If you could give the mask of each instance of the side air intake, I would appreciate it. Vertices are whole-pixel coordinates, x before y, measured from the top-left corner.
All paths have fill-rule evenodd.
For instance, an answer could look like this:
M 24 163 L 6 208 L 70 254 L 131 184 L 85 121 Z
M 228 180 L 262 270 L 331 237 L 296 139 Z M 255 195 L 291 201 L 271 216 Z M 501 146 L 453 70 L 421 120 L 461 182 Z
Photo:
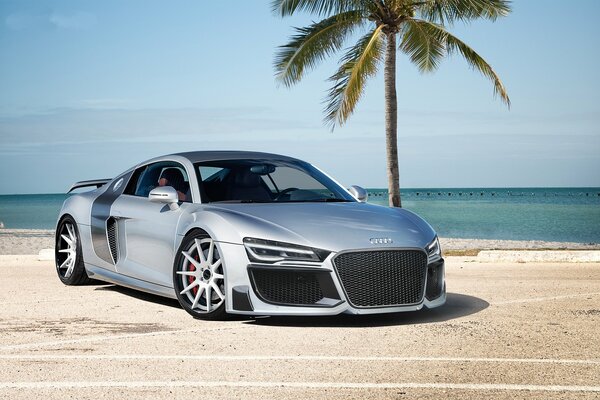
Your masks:
M 107 235 L 108 243 L 113 262 L 115 265 L 118 261 L 118 236 L 117 219 L 110 217 L 107 222 Z

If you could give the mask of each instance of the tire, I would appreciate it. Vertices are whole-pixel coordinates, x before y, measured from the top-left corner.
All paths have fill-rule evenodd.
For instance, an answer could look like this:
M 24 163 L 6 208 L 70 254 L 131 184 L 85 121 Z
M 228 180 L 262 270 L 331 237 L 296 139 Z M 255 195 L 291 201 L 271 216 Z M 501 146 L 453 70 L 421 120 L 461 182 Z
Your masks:
M 225 311 L 225 301 L 226 293 L 223 260 L 215 243 L 210 236 L 202 232 L 196 232 L 188 235 L 183 240 L 175 258 L 173 269 L 173 282 L 176 295 L 180 304 L 189 314 L 198 319 L 213 320 L 225 319 L 227 315 Z
M 82 285 L 90 283 L 92 281 L 88 276 L 84 265 L 80 237 L 78 230 L 77 224 L 73 218 L 69 216 L 65 216 L 58 225 L 55 237 L 55 263 L 58 276 L 62 283 L 66 285 Z

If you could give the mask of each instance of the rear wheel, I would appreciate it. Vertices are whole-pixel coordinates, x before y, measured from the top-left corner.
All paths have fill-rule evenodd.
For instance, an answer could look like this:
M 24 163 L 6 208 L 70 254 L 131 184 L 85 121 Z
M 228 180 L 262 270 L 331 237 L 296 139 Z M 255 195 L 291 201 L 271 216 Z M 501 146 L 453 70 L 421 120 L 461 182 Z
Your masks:
M 205 233 L 195 233 L 185 237 L 176 255 L 173 271 L 173 279 L 176 295 L 182 307 L 195 318 L 204 319 L 221 319 L 225 317 L 225 283 L 223 262 L 222 257 L 213 239 Z
M 80 238 L 76 222 L 69 216 L 62 219 L 57 228 L 55 242 L 55 260 L 57 273 L 60 280 L 66 285 L 81 285 L 89 283 L 91 280 L 86 273 L 82 254 Z

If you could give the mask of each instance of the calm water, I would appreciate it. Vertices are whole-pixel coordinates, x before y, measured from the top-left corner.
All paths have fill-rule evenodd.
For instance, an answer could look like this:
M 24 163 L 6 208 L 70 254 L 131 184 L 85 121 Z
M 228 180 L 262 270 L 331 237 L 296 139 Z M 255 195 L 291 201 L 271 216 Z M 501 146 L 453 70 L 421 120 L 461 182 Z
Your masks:
M 600 243 L 600 188 L 554 188 L 510 189 L 504 188 L 490 189 L 465 188 L 461 189 L 406 189 L 402 191 L 403 206 L 427 219 L 442 237 L 525 240 L 564 241 L 586 243 Z M 53 229 L 57 216 L 66 194 L 46 194 L 44 195 L 8 195 L 0 196 L 0 219 L 7 228 L 30 228 Z M 387 191 L 382 189 L 369 189 L 369 201 L 376 204 L 387 205 Z

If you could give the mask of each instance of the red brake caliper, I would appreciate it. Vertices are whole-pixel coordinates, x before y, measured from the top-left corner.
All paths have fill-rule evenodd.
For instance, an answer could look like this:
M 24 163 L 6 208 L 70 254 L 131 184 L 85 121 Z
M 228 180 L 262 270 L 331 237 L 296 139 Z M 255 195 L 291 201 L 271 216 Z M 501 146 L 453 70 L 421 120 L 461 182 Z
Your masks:
M 200 287 L 196 286 L 192 288 L 193 295 L 196 296 L 197 293 L 199 288 Z M 189 271 L 195 271 L 196 269 L 194 265 L 190 263 L 189 264 Z M 196 278 L 192 276 L 188 276 L 188 283 L 190 283 L 191 284 Z M 196 262 L 197 261 L 199 261 L 199 258 L 197 254 L 195 257 Z

